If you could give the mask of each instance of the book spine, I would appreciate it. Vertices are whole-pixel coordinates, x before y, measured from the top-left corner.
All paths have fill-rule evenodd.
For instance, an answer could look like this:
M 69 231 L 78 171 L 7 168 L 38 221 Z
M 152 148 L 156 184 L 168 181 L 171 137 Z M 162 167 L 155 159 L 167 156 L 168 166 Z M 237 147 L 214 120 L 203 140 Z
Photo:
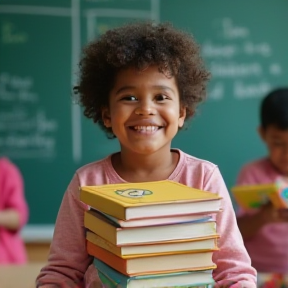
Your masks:
M 279 209 L 283 208 L 287 208 L 285 201 L 282 199 L 280 193 L 278 192 L 279 193 L 274 193 L 270 194 L 270 199 L 275 208 Z
M 105 239 L 95 234 L 91 235 L 93 233 L 89 232 L 91 233 L 87 233 L 87 235 L 86 239 L 91 242 L 95 245 L 96 245 L 104 249 L 109 251 L 114 254 L 120 257 L 122 256 L 121 249 L 121 247 L 118 247 Z
M 107 265 L 103 262 L 96 258 L 95 257 L 93 263 L 96 268 L 98 272 L 99 277 L 103 284 L 106 284 L 105 281 L 107 281 L 107 284 L 114 285 L 111 287 L 113 288 L 117 287 L 118 288 L 127 286 L 127 282 L 131 278 L 120 273 L 114 269 Z M 102 273 L 103 279 L 101 277 L 100 273 Z M 106 286 L 109 287 L 111 286 Z
M 127 285 L 124 283 L 119 283 L 112 279 L 107 275 L 99 270 L 98 271 L 98 275 L 101 281 L 104 286 L 102 287 L 109 288 L 116 288 L 114 287 L 121 288 L 127 288 Z M 202 287 L 205 288 L 207 287 Z M 197 288 L 196 286 L 195 288 Z
M 123 220 L 127 220 L 126 217 L 126 209 L 122 204 L 121 202 L 117 202 L 113 201 L 113 199 L 106 198 L 88 191 L 82 190 L 81 189 L 80 196 L 80 200 L 93 208 L 110 215 L 116 218 Z
M 99 235 L 110 242 L 115 245 L 117 245 L 117 228 L 93 216 L 90 211 L 85 211 L 84 218 L 84 226 L 93 232 Z
M 92 244 L 91 242 L 87 241 L 87 250 L 88 254 L 93 256 L 119 272 L 125 275 L 130 276 L 127 272 L 127 262 L 126 260 L 119 257 L 110 252 L 103 249 L 98 246 Z

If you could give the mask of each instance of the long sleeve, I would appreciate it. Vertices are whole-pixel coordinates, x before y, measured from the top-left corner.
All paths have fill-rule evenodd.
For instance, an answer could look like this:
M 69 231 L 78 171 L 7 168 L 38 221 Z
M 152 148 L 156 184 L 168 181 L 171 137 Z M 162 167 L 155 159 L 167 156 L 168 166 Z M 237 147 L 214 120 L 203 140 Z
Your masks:
M 216 167 L 207 181 L 205 186 L 205 190 L 217 193 L 223 197 L 222 204 L 223 212 L 220 212 L 217 216 L 217 232 L 220 234 L 219 245 L 220 250 L 214 253 L 213 260 L 217 265 L 217 267 L 214 271 L 213 275 L 218 287 L 248 288 L 252 288 L 256 287 L 256 270 L 251 265 L 251 261 L 243 243 L 243 240 L 237 225 L 235 214 L 230 197 L 223 179 L 218 168 Z
M 4 157 L 0 159 L 0 211 L 10 209 L 16 211 L 19 217 L 19 225 L 15 230 L 9 229 L 0 225 L 0 264 L 23 264 L 27 262 L 27 258 L 25 246 L 21 237 L 20 232 L 21 228 L 27 223 L 29 211 L 24 192 L 24 181 L 21 172 L 16 165 L 7 158 Z
M 252 171 L 250 171 L 245 167 L 243 167 L 240 171 L 237 177 L 236 184 L 239 185 L 248 185 L 257 183 L 257 175 L 254 174 L 252 169 Z
M 83 223 L 84 212 L 87 208 L 83 203 L 79 201 L 79 180 L 76 174 L 72 180 L 63 198 L 57 217 L 53 238 L 48 259 L 48 264 L 41 271 L 37 279 L 37 287 L 53 288 L 60 287 L 84 287 L 84 275 L 92 259 L 87 253 L 86 249 L 85 230 Z
M 4 209 L 14 209 L 18 212 L 20 221 L 20 225 L 18 230 L 24 226 L 27 222 L 28 218 L 28 208 L 24 193 L 24 184 L 22 175 L 18 168 L 13 164 L 7 160 L 6 170 L 1 172 L 5 174 L 5 187 L 2 187 L 4 190 L 6 201 Z
M 248 163 L 241 168 L 237 177 L 236 184 L 239 185 L 250 185 L 259 184 L 272 183 L 278 179 L 279 175 L 278 171 L 273 167 L 269 159 L 267 158 L 263 158 L 249 163 Z M 245 214 L 252 214 L 256 212 L 246 211 L 240 207 L 237 207 L 237 217 L 241 217 Z

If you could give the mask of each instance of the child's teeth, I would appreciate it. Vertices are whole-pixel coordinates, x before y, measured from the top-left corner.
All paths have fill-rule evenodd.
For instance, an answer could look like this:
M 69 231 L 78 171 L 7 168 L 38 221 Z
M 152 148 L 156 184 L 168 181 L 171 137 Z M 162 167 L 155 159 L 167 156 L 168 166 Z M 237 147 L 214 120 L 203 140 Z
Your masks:
M 155 131 L 157 128 L 157 126 L 135 126 L 134 128 L 135 130 L 144 131 Z

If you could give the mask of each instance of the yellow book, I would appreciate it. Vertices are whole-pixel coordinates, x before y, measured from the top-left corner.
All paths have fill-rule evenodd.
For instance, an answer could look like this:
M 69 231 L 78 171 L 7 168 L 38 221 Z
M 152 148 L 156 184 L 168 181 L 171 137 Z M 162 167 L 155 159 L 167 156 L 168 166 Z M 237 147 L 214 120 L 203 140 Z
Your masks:
M 278 181 L 274 183 L 263 184 L 255 185 L 247 185 L 235 186 L 231 188 L 231 190 L 236 201 L 240 207 L 246 210 L 256 209 L 267 203 L 269 200 L 277 209 L 282 208 L 288 208 L 288 187 L 283 187 L 282 183 Z
M 208 212 L 206 213 L 216 212 L 221 209 L 221 198 L 218 194 L 200 190 L 169 180 L 163 181 L 137 183 L 128 183 L 112 184 L 97 186 L 86 186 L 80 187 L 80 200 L 93 208 L 119 219 L 124 220 L 159 217 L 194 214 Z
M 118 226 L 113 222 L 98 214 L 90 210 L 84 212 L 84 226 L 88 229 L 117 246 L 137 245 L 167 241 L 175 241 L 186 239 L 191 239 L 202 238 L 208 236 L 216 236 L 216 225 L 215 221 L 211 220 L 200 222 L 191 222 L 177 223 L 169 225 L 148 226 L 128 228 L 122 228 Z
M 113 244 L 96 234 L 88 230 L 86 233 L 86 239 L 90 242 L 122 258 L 132 257 L 136 255 L 168 254 L 179 253 L 186 253 L 189 251 L 201 252 L 208 251 L 212 251 L 219 250 L 217 242 L 219 235 L 213 236 L 209 236 L 201 238 L 195 239 L 188 239 L 180 240 L 176 242 L 164 242 L 141 245 L 117 246 Z

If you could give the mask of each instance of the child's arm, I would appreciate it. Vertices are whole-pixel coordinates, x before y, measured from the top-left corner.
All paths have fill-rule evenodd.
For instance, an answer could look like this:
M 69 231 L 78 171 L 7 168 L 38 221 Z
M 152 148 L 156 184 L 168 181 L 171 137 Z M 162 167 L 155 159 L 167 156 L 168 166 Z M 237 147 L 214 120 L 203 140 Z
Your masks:
M 256 211 L 250 212 L 244 211 L 240 206 L 237 212 L 237 218 L 238 226 L 241 232 L 243 239 L 246 240 L 254 236 L 261 228 L 267 224 L 271 223 L 282 222 L 288 222 L 288 209 L 280 209 L 278 210 L 273 207 L 272 203 L 268 203 Z M 262 174 L 262 170 L 253 169 L 248 165 L 241 169 L 237 178 L 237 185 L 252 185 L 262 183 L 264 178 Z
M 241 213 L 237 216 L 237 220 L 238 226 L 244 240 L 246 240 L 254 236 L 261 228 L 267 224 L 284 222 L 288 222 L 288 209 L 276 209 L 271 202 L 269 202 L 261 207 L 258 212 L 252 213 Z
M 89 265 L 92 261 L 92 258 L 88 255 L 86 250 L 85 229 L 83 225 L 84 210 L 88 208 L 83 203 L 79 201 L 79 183 L 77 175 L 75 175 L 70 184 L 63 198 L 57 218 L 52 243 L 50 249 L 48 260 L 48 264 L 43 268 L 37 278 L 37 287 L 45 288 L 64 287 L 84 287 L 84 275 Z
M 252 237 L 265 225 L 269 223 L 277 222 L 278 220 L 277 213 L 278 215 L 278 213 L 273 206 L 271 202 L 269 202 L 261 207 L 258 212 L 247 214 L 247 213 L 242 215 L 240 214 L 237 216 L 237 220 L 238 226 L 244 240 L 246 240 Z
M 217 284 L 216 287 L 230 287 L 237 288 L 235 287 L 256 288 L 256 270 L 252 267 L 250 258 L 244 246 L 240 232 L 237 226 L 236 217 L 228 191 L 218 168 L 216 167 L 205 184 L 204 182 L 204 189 L 216 193 L 223 197 L 222 204 L 223 211 L 218 214 L 216 219 L 217 231 L 220 235 L 219 243 L 218 243 L 220 250 L 213 253 L 213 260 L 217 266 L 213 273 L 213 277 Z
M 5 202 L 4 210 L 0 211 L 0 227 L 13 231 L 17 231 L 24 225 L 25 225 L 28 219 L 28 208 L 26 200 L 24 194 L 24 187 L 23 178 L 21 173 L 17 167 L 11 162 L 7 159 L 2 160 L 0 172 L 4 180 L 2 186 L 1 197 Z
M 17 210 L 13 209 L 6 209 L 2 211 L 0 211 L 0 227 L 3 227 L 8 230 L 15 231 L 13 230 L 18 230 L 20 226 L 20 216 Z

